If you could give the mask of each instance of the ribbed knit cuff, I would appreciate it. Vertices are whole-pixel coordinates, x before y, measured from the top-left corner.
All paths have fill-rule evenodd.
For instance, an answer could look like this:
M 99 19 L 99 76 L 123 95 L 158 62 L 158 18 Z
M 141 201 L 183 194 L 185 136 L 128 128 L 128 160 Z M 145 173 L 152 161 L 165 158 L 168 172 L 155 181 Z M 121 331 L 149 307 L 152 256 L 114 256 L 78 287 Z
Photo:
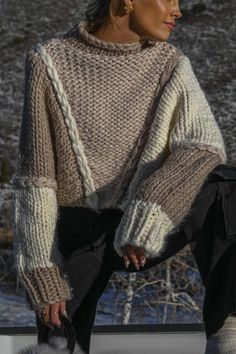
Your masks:
M 25 288 L 27 289 L 28 300 L 30 303 L 31 309 L 43 309 L 46 305 L 55 303 L 60 301 L 72 299 L 73 295 L 72 293 L 73 289 L 70 285 L 69 281 L 66 275 L 61 275 L 58 267 L 53 267 L 49 268 L 42 268 L 34 269 L 30 271 L 19 271 L 20 280 Z
M 114 240 L 113 245 L 117 253 L 122 257 L 122 252 L 121 247 L 128 244 L 143 248 L 144 251 L 147 257 L 152 258 L 156 256 L 165 246 L 165 236 L 172 231 L 175 225 L 173 223 L 165 213 L 161 210 L 161 206 L 155 203 L 145 202 L 138 200 L 132 200 L 129 206 L 123 216 L 121 222 L 117 228 Z

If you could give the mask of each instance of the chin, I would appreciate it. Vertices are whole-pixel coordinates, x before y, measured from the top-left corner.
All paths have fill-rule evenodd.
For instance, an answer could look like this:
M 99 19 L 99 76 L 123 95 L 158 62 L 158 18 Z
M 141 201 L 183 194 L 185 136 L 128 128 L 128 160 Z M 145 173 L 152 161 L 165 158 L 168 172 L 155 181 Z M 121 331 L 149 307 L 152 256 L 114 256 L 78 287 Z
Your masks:
M 147 39 L 153 41 L 159 42 L 163 42 L 167 41 L 170 35 L 170 33 L 166 34 L 168 33 L 163 33 L 165 34 L 161 34 L 157 35 L 159 34 L 153 35 L 155 34 L 151 35 L 150 34 L 146 36 L 144 36 L 144 39 Z

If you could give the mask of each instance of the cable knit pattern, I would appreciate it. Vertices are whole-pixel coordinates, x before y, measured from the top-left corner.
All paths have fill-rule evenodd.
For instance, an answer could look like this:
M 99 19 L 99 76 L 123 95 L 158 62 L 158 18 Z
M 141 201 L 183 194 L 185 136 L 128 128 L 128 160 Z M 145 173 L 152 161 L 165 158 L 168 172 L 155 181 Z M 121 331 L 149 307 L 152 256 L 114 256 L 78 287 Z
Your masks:
M 75 120 L 71 112 L 71 108 L 69 103 L 61 81 L 59 77 L 56 69 L 53 65 L 51 58 L 47 53 L 43 45 L 39 44 L 37 46 L 37 50 L 40 54 L 47 68 L 48 74 L 52 82 L 54 87 L 57 94 L 57 97 L 62 108 L 63 113 L 72 145 L 73 150 L 77 159 L 81 174 L 83 177 L 83 184 L 85 188 L 85 192 L 88 202 L 86 205 L 88 207 L 97 208 L 98 204 L 98 200 L 95 189 L 91 174 L 84 151 L 83 146 L 80 140 Z
M 194 74 L 189 60 L 178 48 L 166 42 L 147 40 L 134 43 L 113 43 L 98 39 L 86 30 L 86 21 L 82 21 L 61 38 L 52 38 L 36 45 L 28 51 L 26 58 L 25 97 L 19 143 L 18 170 L 13 180 L 15 200 L 15 233 L 14 244 L 17 269 L 35 307 L 42 307 L 47 303 L 70 298 L 72 291 L 65 274 L 61 274 L 62 259 L 57 245 L 56 228 L 58 206 L 87 206 L 94 209 L 118 207 L 125 211 L 116 233 L 114 247 L 121 256 L 121 245 L 131 243 L 143 246 L 150 257 L 156 254 L 164 247 L 166 237 L 181 221 L 188 211 L 194 198 L 207 175 L 215 165 L 226 161 L 224 142 L 211 110 Z
M 13 183 L 14 187 L 18 188 L 34 186 L 41 187 L 49 187 L 54 189 L 57 190 L 57 184 L 55 180 L 43 177 L 30 177 L 24 176 L 22 177 L 14 175 L 13 178 Z

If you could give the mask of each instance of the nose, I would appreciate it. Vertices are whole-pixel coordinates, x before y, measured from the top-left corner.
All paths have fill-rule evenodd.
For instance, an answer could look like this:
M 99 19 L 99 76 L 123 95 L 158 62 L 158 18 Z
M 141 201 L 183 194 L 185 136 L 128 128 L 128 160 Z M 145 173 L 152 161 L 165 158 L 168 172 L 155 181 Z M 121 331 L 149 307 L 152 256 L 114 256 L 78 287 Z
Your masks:
M 177 2 L 173 11 L 173 16 L 177 19 L 178 19 L 182 17 L 182 12 L 181 14 L 180 8 L 178 3 Z

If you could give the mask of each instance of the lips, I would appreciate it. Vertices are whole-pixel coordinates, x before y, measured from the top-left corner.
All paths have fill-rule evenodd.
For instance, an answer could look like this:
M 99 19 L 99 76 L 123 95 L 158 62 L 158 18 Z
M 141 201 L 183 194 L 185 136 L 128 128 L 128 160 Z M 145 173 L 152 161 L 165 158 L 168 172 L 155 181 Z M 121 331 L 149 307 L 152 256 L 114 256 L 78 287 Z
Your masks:
M 165 24 L 169 24 L 173 26 L 174 28 L 176 25 L 177 24 L 170 22 L 164 22 Z

